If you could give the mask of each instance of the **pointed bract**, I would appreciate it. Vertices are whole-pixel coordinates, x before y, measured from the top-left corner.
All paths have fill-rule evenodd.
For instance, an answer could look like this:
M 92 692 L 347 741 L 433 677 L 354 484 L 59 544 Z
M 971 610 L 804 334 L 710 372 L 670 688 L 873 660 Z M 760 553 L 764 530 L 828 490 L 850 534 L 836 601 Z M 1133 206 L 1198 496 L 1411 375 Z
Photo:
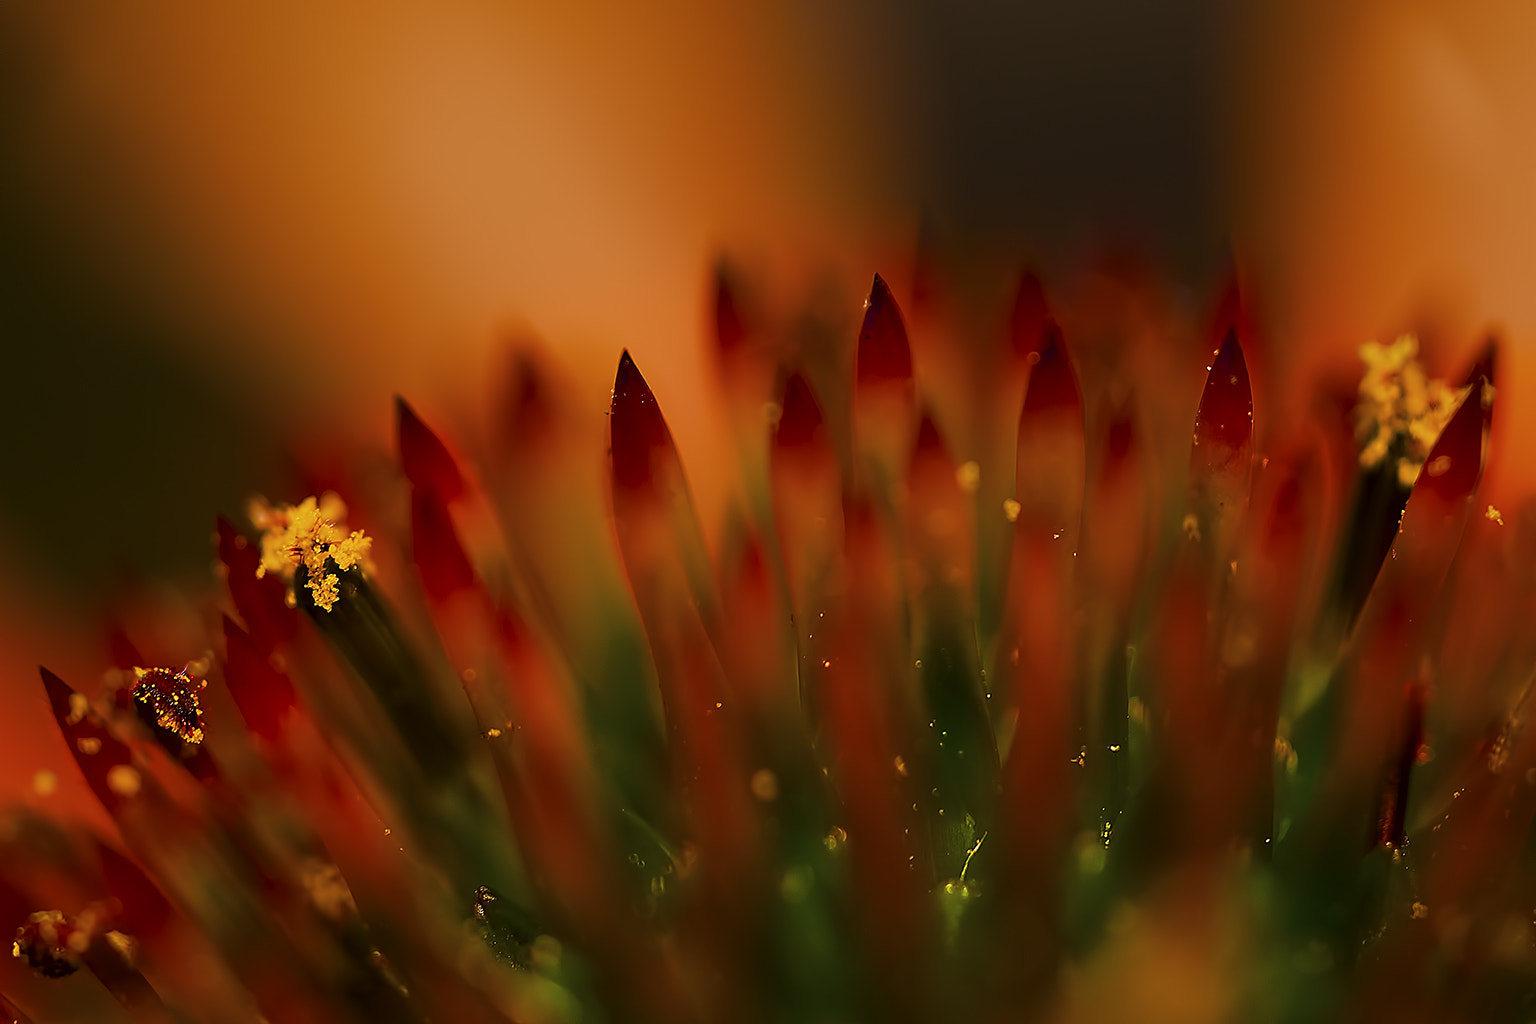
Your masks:
M 856 355 L 856 379 L 859 385 L 910 381 L 913 375 L 912 358 L 905 325 L 899 307 L 882 278 L 876 274 L 865 306 Z
M 451 503 L 464 493 L 464 481 L 455 461 L 441 440 L 419 417 L 403 397 L 396 396 L 397 440 L 401 465 L 406 477 L 416 489 L 431 493 L 444 503 Z
M 134 764 L 128 746 L 111 734 L 84 696 L 75 691 L 50 671 L 40 665 L 40 673 L 54 717 L 73 757 L 90 787 L 109 813 L 116 814 L 125 802 L 137 794 L 144 779 Z
M 1475 492 L 1482 473 L 1483 461 L 1484 416 L 1491 411 L 1491 399 L 1484 405 L 1483 388 L 1487 378 L 1479 378 L 1441 432 L 1429 454 L 1414 486 L 1413 496 L 1429 493 L 1448 503 L 1470 499 Z M 1409 502 L 1410 515 L 1415 503 L 1411 496 Z
M 1191 458 L 1192 467 L 1214 470 L 1226 469 L 1235 459 L 1246 460 L 1253 429 L 1253 399 L 1247 367 L 1235 328 L 1229 328 L 1212 361 L 1196 417 Z
M 654 484 L 658 455 L 675 460 L 675 451 L 670 433 L 653 394 L 626 349 L 621 356 L 615 380 L 610 413 L 611 460 L 613 480 L 617 488 L 633 490 L 649 489 Z

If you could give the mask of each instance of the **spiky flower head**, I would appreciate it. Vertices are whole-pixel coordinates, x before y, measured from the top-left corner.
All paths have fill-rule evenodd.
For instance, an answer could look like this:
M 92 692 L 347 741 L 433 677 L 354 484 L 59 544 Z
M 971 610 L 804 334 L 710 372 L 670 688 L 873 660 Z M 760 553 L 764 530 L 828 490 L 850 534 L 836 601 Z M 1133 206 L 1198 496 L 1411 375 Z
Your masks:
M 1478 498 L 1492 412 L 1491 356 L 1457 389 L 1431 380 L 1412 340 L 1366 348 L 1357 405 L 1336 423 L 1294 423 L 1249 365 L 1256 341 L 1234 290 L 1205 341 L 1178 345 L 1152 331 L 1077 348 L 1031 276 L 964 409 L 940 409 L 895 293 L 877 277 L 841 359 L 772 337 L 721 282 L 719 382 L 731 406 L 744 486 L 723 532 L 703 530 L 661 401 L 627 351 L 613 380 L 603 503 L 595 512 L 572 486 L 572 410 L 536 356 L 522 356 L 502 430 L 470 465 L 402 399 L 397 406 L 399 474 L 348 493 L 369 531 L 353 530 L 337 494 L 251 505 L 248 530 L 220 521 L 221 595 L 203 643 L 148 653 L 120 637 L 103 699 L 93 701 L 45 668 L 43 684 L 68 750 L 117 831 L 109 836 L 14 813 L 0 836 L 0 904 L 18 929 L 0 1010 L 45 1021 L 101 996 L 135 1019 L 312 1021 L 1121 1020 L 1507 1019 L 1534 1009 L 1536 874 L 1524 840 L 1536 811 L 1536 733 L 1526 728 L 1532 675 L 1530 510 L 1502 513 Z

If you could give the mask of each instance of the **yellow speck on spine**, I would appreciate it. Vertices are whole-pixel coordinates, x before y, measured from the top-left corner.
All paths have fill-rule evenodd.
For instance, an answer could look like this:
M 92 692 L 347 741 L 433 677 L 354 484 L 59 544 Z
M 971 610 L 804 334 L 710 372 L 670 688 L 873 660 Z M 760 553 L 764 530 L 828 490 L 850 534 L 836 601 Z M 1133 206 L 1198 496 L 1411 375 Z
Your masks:
M 1501 512 L 1491 504 L 1487 506 L 1484 517 L 1499 526 L 1504 526 L 1504 521 Z
M 1003 509 L 1005 517 L 1010 523 L 1016 522 L 1021 512 L 1022 508 L 1021 503 L 1011 497 L 1003 501 Z
M 980 468 L 978 463 L 973 460 L 960 464 L 956 470 L 956 480 L 962 491 L 968 494 L 973 493 L 978 489 L 980 482 Z
M 106 778 L 106 784 L 112 792 L 124 797 L 131 797 L 138 793 L 142 784 L 142 779 L 138 771 L 130 765 L 118 764 L 109 769 Z
M 361 531 L 348 531 L 345 526 L 346 506 L 336 494 L 329 492 L 317 498 L 309 497 L 296 506 L 273 507 L 262 498 L 252 502 L 249 513 L 253 524 L 262 530 L 262 557 L 257 569 L 258 579 L 272 572 L 288 583 L 291 600 L 294 578 L 300 565 L 306 570 L 307 586 L 315 605 L 330 612 L 340 596 L 340 578 L 327 563 L 343 573 L 357 567 L 365 569 L 372 540 Z

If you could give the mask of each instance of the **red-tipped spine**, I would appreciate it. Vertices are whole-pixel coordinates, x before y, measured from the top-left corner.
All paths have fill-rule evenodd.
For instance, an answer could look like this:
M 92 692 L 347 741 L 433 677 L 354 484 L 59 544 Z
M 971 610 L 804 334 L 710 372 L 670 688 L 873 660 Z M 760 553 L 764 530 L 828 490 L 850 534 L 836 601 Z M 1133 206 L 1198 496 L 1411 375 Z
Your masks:
M 1014 491 L 1017 504 L 1008 507 L 1015 521 L 1004 623 L 994 664 L 995 707 L 998 720 L 1015 726 L 1003 771 L 1005 827 L 997 838 L 1004 856 L 1038 867 L 1053 861 L 1069 837 L 1075 790 L 1082 784 L 1083 750 L 1086 739 L 1072 593 L 1083 503 L 1085 444 L 1080 390 L 1062 336 L 1052 320 L 1041 324 L 1042 349 L 1035 353 L 1018 424 Z M 1036 873 L 1025 871 L 1026 878 L 1008 898 L 1045 904 Z
M 861 485 L 889 503 L 900 488 L 905 474 L 916 419 L 912 354 L 902 313 L 885 282 L 876 274 L 866 303 L 855 355 L 854 420 L 856 475 Z
M 876 273 L 867 299 L 857 345 L 855 378 L 858 387 L 909 382 L 913 376 L 912 357 L 904 320 L 899 307 L 884 280 Z
M 1236 529 L 1247 506 L 1251 477 L 1254 408 L 1251 382 L 1236 327 L 1229 329 L 1213 355 L 1195 419 L 1190 459 L 1190 517 L 1184 528 L 1187 536 L 1204 544 L 1214 560 L 1222 560 L 1231 550 Z
M 743 884 L 758 865 L 748 776 L 751 769 L 740 761 L 745 749 L 737 697 L 726 679 L 717 654 L 716 601 L 699 530 L 678 457 L 656 399 L 627 352 L 620 359 L 610 415 L 612 500 L 620 552 L 653 657 L 674 761 L 673 768 L 690 834 L 697 838 L 700 855 L 700 882 L 708 896 L 699 924 L 711 941 L 721 944 L 727 971 L 743 970 L 748 950 L 737 943 L 728 923 L 730 907 L 741 898 Z
M 439 437 L 429 429 L 403 397 L 396 396 L 397 439 L 402 470 L 415 489 L 431 493 L 444 503 L 450 503 L 461 497 L 465 489 L 464 480 L 453 458 Z

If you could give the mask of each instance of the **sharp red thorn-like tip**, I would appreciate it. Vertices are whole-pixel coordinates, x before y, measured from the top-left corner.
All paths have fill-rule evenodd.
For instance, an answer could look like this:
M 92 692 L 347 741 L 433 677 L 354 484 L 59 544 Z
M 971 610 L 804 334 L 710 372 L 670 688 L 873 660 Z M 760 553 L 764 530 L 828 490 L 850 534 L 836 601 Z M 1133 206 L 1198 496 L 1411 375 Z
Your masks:
M 1235 452 L 1247 446 L 1251 438 L 1253 426 L 1253 409 L 1251 385 L 1246 364 L 1235 326 L 1229 328 L 1213 359 L 1197 413 L 1194 440 L 1198 452 L 1212 448 Z M 1219 451 L 1206 453 L 1205 460 L 1225 460 L 1225 455 Z
M 39 666 L 40 675 L 56 722 L 71 754 L 93 792 L 109 812 L 113 813 L 139 789 L 140 777 L 132 767 L 132 757 L 129 748 L 105 727 L 80 695 L 45 667 Z M 114 772 L 126 768 L 132 773 L 127 779 L 114 779 Z
M 1039 278 L 1032 272 L 1026 272 L 1016 290 L 1010 322 L 1010 339 L 1014 352 L 1021 357 L 1040 350 L 1042 345 L 1042 333 L 1047 323 L 1052 320 L 1052 315 Z
M 445 502 L 451 502 L 461 496 L 464 490 L 463 478 L 454 460 L 441 440 L 420 418 L 402 396 L 396 396 L 397 430 L 398 450 L 403 471 L 413 487 L 433 493 Z
M 1482 471 L 1483 425 L 1484 408 L 1481 393 L 1485 378 L 1479 377 L 1439 436 L 1425 461 L 1414 487 L 1415 495 L 1422 493 L 1434 494 L 1447 503 L 1468 499 L 1476 492 Z
M 1040 338 L 1041 346 L 1031 372 L 1024 399 L 1023 414 L 1025 418 L 1051 410 L 1069 410 L 1081 407 L 1081 397 L 1078 385 L 1059 325 L 1048 319 L 1042 326 Z
M 746 334 L 739 301 L 729 273 L 725 265 L 717 265 L 715 276 L 714 315 L 715 337 L 719 351 L 724 355 L 730 355 L 741 348 Z
M 53 713 L 61 722 L 71 715 L 70 698 L 74 691 L 56 675 L 45 667 L 40 665 L 39 670 Z
M 882 278 L 876 273 L 866 304 L 856 354 L 856 381 L 860 384 L 910 381 L 913 375 L 911 355 L 906 329 L 899 307 Z
M 622 354 L 616 375 L 610 414 L 610 437 L 613 481 L 621 488 L 648 488 L 654 479 L 654 457 L 658 451 L 669 451 L 673 447 L 670 434 L 652 392 L 626 349 Z
M 776 445 L 788 448 L 800 448 L 816 444 L 819 436 L 824 435 L 824 419 L 819 405 L 804 376 L 796 371 L 787 380 L 775 435 Z

